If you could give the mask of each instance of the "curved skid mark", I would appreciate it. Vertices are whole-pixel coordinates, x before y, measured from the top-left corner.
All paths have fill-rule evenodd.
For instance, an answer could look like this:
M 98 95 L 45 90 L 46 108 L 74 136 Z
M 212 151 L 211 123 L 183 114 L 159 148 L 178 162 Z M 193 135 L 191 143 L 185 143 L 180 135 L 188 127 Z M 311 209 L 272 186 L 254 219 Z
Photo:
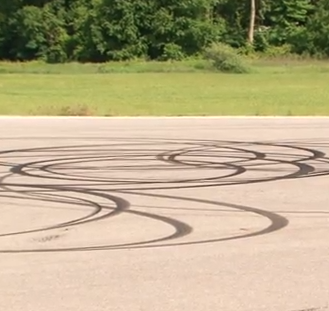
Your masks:
M 124 213 L 160 222 L 172 227 L 174 232 L 160 238 L 121 244 L 47 249 L 0 250 L 0 253 L 55 252 L 133 249 L 193 245 L 221 242 L 253 237 L 271 233 L 282 229 L 288 225 L 289 220 L 279 214 L 256 208 L 247 206 L 201 199 L 143 192 L 149 190 L 162 190 L 241 185 L 291 179 L 324 176 L 329 174 L 329 170 L 317 170 L 316 163 L 329 164 L 329 160 L 323 152 L 310 148 L 279 143 L 196 140 L 186 140 L 146 139 L 134 140 L 124 139 L 125 142 L 105 144 L 72 146 L 62 146 L 4 151 L 0 152 L 0 159 L 22 153 L 32 153 L 34 158 L 41 152 L 44 159 L 27 163 L 0 162 L 0 166 L 9 168 L 10 172 L 0 178 L 0 193 L 25 196 L 45 202 L 53 202 L 80 205 L 93 208 L 89 215 L 82 218 L 35 231 L 14 233 L 3 236 L 23 234 L 94 222 Z M 175 241 L 192 233 L 194 229 L 185 222 L 165 216 L 129 209 L 129 202 L 120 197 L 111 195 L 109 191 L 119 194 L 181 201 L 213 206 L 213 211 L 222 212 L 218 207 L 224 207 L 238 211 L 252 213 L 267 219 L 270 223 L 267 227 L 251 233 L 224 237 L 215 237 L 207 240 Z M 146 164 L 151 161 L 167 164 L 169 169 L 180 170 L 179 177 L 185 169 L 194 170 L 212 169 L 219 172 L 224 170 L 229 172 L 219 176 L 183 179 L 165 179 L 121 178 L 102 177 L 102 178 L 74 175 L 69 171 L 78 169 L 86 173 L 97 171 L 101 168 L 92 163 L 108 161 L 107 170 L 112 168 L 117 171 L 130 170 L 134 172 L 152 170 L 165 170 L 167 167 Z M 263 171 L 278 173 L 276 175 L 267 177 L 244 178 L 244 172 L 253 171 L 260 174 L 256 169 L 261 166 L 265 167 Z M 31 179 L 42 179 L 43 183 L 28 184 L 9 182 L 13 176 L 24 176 Z M 80 182 L 77 184 L 44 184 L 47 179 L 51 180 Z M 265 152 L 253 150 L 253 147 L 282 148 L 279 150 Z M 291 166 L 293 169 L 283 175 L 276 165 Z M 115 207 L 95 202 L 100 198 L 116 203 Z M 114 165 L 120 161 L 135 161 L 134 165 Z M 62 195 L 63 192 L 75 193 L 73 196 Z M 90 199 L 80 199 L 80 195 L 88 195 Z M 97 217 L 97 213 L 108 210 L 105 214 Z M 184 144 L 185 148 L 172 148 Z M 74 167 L 78 164 L 84 164 L 84 166 Z M 171 149 L 164 151 L 163 146 Z M 270 164 L 271 170 L 267 169 Z
M 120 214 L 128 209 L 130 205 L 128 201 L 111 195 L 107 195 L 106 198 L 111 201 L 115 203 L 115 207 L 111 208 L 108 206 L 101 205 L 93 201 L 70 196 L 50 194 L 46 195 L 50 197 L 56 197 L 60 199 L 47 199 L 43 198 L 39 195 L 39 201 L 44 202 L 50 202 L 70 204 L 75 205 L 92 207 L 95 210 L 83 217 L 70 221 L 57 224 L 52 226 L 29 230 L 0 234 L 0 238 L 5 237 L 25 234 L 34 233 L 69 227 L 81 225 L 106 219 L 106 218 L 113 217 Z M 93 196 L 97 196 L 97 193 L 92 191 L 68 189 L 60 189 L 60 192 L 76 192 L 77 195 L 82 194 L 89 194 Z M 35 193 L 24 193 L 24 194 L 33 198 L 25 198 L 24 199 L 33 200 L 38 197 Z M 100 213 L 104 209 L 109 209 L 110 211 L 98 217 L 93 217 Z M 62 200 L 66 198 L 73 199 L 81 201 L 80 203 Z M 58 189 L 52 187 L 44 187 L 53 191 Z M 23 199 L 23 198 L 15 196 L 11 196 L 11 198 L 19 199 Z M 15 190 L 10 192 L 15 193 Z M 42 187 L 36 187 L 39 189 Z
M 266 178 L 259 178 L 255 180 L 243 180 L 222 182 L 223 179 L 241 174 L 246 171 L 246 167 L 241 166 L 232 165 L 226 162 L 221 163 L 228 168 L 234 169 L 238 171 L 224 176 L 197 179 L 181 180 L 146 181 L 142 180 L 121 180 L 105 179 L 103 184 L 115 186 L 132 185 L 135 187 L 120 187 L 120 190 L 136 190 L 136 186 L 138 183 L 138 190 L 149 190 L 195 188 L 238 185 L 263 182 L 294 178 L 303 176 L 303 177 L 307 176 L 311 177 L 311 174 L 314 170 L 312 166 L 301 162 L 313 159 L 317 159 L 325 154 L 324 153 L 311 149 L 307 148 L 274 144 L 254 143 L 254 145 L 269 146 L 278 146 L 284 148 L 289 148 L 311 153 L 311 156 L 304 156 L 292 161 L 267 158 L 269 156 L 260 152 L 251 151 L 247 149 L 219 146 L 214 143 L 208 144 L 196 146 L 200 148 L 203 146 L 207 148 L 212 147 L 225 148 L 247 153 L 252 153 L 257 160 L 263 160 L 270 163 L 291 165 L 296 167 L 297 171 L 286 175 Z M 13 172 L 25 176 L 30 176 L 48 179 L 71 180 L 77 180 L 85 182 L 102 182 L 98 179 L 80 178 L 60 178 L 52 176 L 43 176 L 30 174 L 23 170 L 30 165 L 34 165 L 38 163 L 43 163 L 51 161 L 49 160 L 42 161 L 26 163 L 12 168 Z M 201 184 L 181 185 L 185 183 L 199 183 Z M 150 187 L 142 187 L 139 185 L 148 185 L 154 185 Z M 181 152 L 188 152 L 187 148 L 183 148 Z M 175 184 L 171 186 L 165 186 L 170 183 Z M 161 154 L 155 157 L 157 158 L 161 158 Z M 187 165 L 183 162 L 179 163 L 183 165 Z M 118 188 L 108 189 L 111 190 L 115 190 Z M 173 154 L 177 156 L 177 151 Z M 163 186 L 153 186 L 158 184 Z M 215 183 L 206 183 L 213 181 Z M 193 151 L 197 148 L 194 146 Z M 70 185 L 61 185 L 66 186 L 70 187 Z
M 0 238 L 3 237 L 13 236 L 25 234 L 41 232 L 50 230 L 63 228 L 71 226 L 83 224 L 90 221 L 90 218 L 100 213 L 103 208 L 96 203 L 88 200 L 79 199 L 80 201 L 85 203 L 92 207 L 93 211 L 86 215 L 86 216 L 69 221 L 46 227 L 35 229 L 21 231 L 5 233 L 0 234 Z M 57 202 L 68 204 L 72 204 L 76 205 L 76 204 L 66 200 L 62 201 L 57 199 L 58 200 L 52 199 L 40 199 L 39 197 L 39 201 L 44 202 L 54 202 L 59 203 Z M 57 197 L 61 199 L 66 198 L 74 198 L 69 196 L 57 195 L 48 195 L 55 198 Z M 14 196 L 6 196 L 15 199 L 34 200 L 36 198 L 25 198 Z M 7 197 L 5 196 L 2 195 L 2 197 Z
M 176 228 L 176 232 L 168 237 L 142 242 L 112 245 L 99 245 L 95 246 L 46 249 L 7 250 L 0 250 L 0 253 L 18 253 L 51 252 L 84 251 L 97 251 L 129 249 L 159 248 L 164 247 L 183 246 L 196 245 L 221 242 L 234 240 L 254 237 L 275 232 L 287 226 L 289 222 L 287 219 L 280 215 L 267 211 L 251 207 L 221 202 L 176 196 L 160 195 L 148 194 L 136 192 L 130 192 L 120 191 L 120 193 L 138 195 L 176 200 L 181 200 L 189 202 L 195 202 L 209 205 L 222 206 L 240 210 L 246 212 L 254 213 L 267 218 L 270 222 L 270 225 L 263 229 L 252 233 L 213 239 L 171 243 L 153 244 L 156 243 L 165 242 L 185 236 L 192 232 L 192 228 L 189 226 L 176 220 L 165 217 L 143 212 L 128 210 L 127 213 L 135 214 L 144 217 L 149 217 L 153 219 L 163 221 L 175 227 Z

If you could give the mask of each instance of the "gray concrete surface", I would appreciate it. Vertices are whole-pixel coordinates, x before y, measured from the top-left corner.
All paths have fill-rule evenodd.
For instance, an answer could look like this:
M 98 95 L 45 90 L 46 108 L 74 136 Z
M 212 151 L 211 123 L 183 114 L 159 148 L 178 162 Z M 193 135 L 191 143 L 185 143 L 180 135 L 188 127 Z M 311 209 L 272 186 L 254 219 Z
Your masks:
M 327 310 L 329 299 L 329 119 L 323 118 L 181 118 L 98 119 L 52 118 L 0 118 L 0 207 L 0 310 L 17 311 L 180 311 L 184 310 L 203 311 L 259 311 Z

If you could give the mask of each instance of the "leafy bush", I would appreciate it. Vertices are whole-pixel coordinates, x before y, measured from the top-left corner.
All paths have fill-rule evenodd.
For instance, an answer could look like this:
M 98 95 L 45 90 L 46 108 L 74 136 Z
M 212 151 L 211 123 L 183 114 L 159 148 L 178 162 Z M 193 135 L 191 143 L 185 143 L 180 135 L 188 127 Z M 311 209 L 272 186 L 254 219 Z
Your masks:
M 249 73 L 250 69 L 245 60 L 235 49 L 225 44 L 218 43 L 212 45 L 205 50 L 204 55 L 205 59 L 206 59 L 212 63 L 213 68 L 219 71 L 227 73 Z
M 269 46 L 264 52 L 265 56 L 270 57 L 278 57 L 287 56 L 291 55 L 292 48 L 289 44 L 285 44 L 281 46 Z
M 164 61 L 173 60 L 181 60 L 184 58 L 184 54 L 182 51 L 182 47 L 174 43 L 169 43 L 164 45 L 164 48 L 162 56 L 160 59 L 161 60 L 166 60 Z

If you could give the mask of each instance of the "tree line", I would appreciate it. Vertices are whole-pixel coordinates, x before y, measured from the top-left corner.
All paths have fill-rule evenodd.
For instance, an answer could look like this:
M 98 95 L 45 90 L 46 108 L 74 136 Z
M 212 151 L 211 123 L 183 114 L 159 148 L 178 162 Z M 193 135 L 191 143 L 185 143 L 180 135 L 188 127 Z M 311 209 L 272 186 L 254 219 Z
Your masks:
M 329 0 L 122 0 L 0 0 L 0 60 L 25 61 L 39 59 L 54 63 L 70 61 L 91 62 L 102 62 L 140 58 L 161 60 L 178 59 L 199 54 L 206 47 L 214 42 L 225 43 L 236 48 L 264 52 L 273 46 L 287 48 L 292 53 L 325 56 L 329 56 Z

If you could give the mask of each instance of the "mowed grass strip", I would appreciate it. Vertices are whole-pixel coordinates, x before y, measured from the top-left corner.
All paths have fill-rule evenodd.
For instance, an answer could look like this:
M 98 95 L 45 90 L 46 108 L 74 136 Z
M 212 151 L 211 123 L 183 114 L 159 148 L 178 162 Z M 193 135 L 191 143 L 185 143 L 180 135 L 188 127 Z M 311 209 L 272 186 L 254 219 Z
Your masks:
M 262 72 L 244 75 L 209 73 L 152 73 L 80 74 L 6 74 L 0 75 L 0 115 L 83 115 L 116 116 L 199 116 L 222 115 L 258 115 L 262 116 L 271 115 L 304 115 L 329 115 L 329 73 L 325 70 L 298 70 L 294 72 L 265 70 Z

